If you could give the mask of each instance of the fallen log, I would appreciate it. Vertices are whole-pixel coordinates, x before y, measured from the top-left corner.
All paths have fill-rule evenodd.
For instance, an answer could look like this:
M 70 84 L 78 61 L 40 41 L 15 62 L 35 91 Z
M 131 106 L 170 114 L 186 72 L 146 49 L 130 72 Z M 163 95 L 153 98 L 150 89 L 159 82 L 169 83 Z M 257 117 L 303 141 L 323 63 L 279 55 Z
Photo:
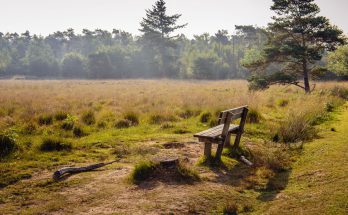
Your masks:
M 70 174 L 75 174 L 77 173 L 90 171 L 95 169 L 103 167 L 107 165 L 109 165 L 116 162 L 117 161 L 110 161 L 112 162 L 103 163 L 99 163 L 91 165 L 84 167 L 69 167 L 63 168 L 54 172 L 53 177 L 54 180 L 58 180 L 62 178 L 63 175 Z
M 240 161 L 249 166 L 253 166 L 253 163 L 245 158 L 246 157 L 242 156 L 240 157 Z

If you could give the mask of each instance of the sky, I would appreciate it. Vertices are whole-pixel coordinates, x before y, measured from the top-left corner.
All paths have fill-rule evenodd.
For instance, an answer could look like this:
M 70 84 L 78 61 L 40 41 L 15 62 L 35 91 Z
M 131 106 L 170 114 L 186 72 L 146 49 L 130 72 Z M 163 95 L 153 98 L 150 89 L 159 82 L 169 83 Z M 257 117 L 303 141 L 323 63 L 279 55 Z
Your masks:
M 63 31 L 69 28 L 73 28 L 79 33 L 85 28 L 92 30 L 98 28 L 107 30 L 120 29 L 139 35 L 139 23 L 145 15 L 145 9 L 150 9 L 156 0 L 0 0 L 0 32 L 24 32 L 28 30 L 33 34 L 47 35 L 56 31 Z M 266 26 L 271 20 L 273 13 L 270 9 L 273 0 L 166 0 L 168 9 L 168 14 L 178 13 L 183 14 L 178 23 L 188 23 L 187 27 L 176 33 L 183 33 L 189 37 L 207 32 L 213 34 L 220 29 L 225 29 L 233 34 L 235 25 L 255 25 L 261 27 Z M 348 0 L 315 0 L 321 9 L 321 14 L 329 18 L 333 24 L 339 26 L 347 35 L 348 31 Z

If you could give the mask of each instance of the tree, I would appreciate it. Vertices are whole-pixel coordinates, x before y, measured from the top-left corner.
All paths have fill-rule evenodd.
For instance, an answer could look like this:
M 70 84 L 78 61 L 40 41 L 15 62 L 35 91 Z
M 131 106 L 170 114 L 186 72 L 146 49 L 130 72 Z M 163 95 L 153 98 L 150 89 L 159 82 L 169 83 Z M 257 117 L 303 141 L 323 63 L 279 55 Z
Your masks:
M 141 28 L 139 30 L 143 33 L 142 38 L 145 43 L 148 43 L 148 45 L 156 48 L 158 52 L 160 57 L 159 62 L 160 67 L 159 69 L 162 74 L 170 75 L 167 70 L 171 70 L 169 67 L 173 58 L 173 56 L 170 56 L 170 52 L 168 49 L 175 47 L 174 41 L 172 40 L 178 36 L 170 36 L 174 31 L 178 29 L 184 28 L 187 24 L 179 25 L 176 24 L 178 20 L 181 16 L 181 14 L 167 15 L 166 12 L 166 4 L 164 0 L 158 0 L 155 4 L 152 9 L 146 10 L 146 17 L 142 20 L 140 24 Z
M 347 77 L 348 77 L 348 46 L 341 46 L 343 47 L 339 47 L 335 52 L 331 52 L 328 56 L 328 69 L 333 72 L 337 74 L 338 76 Z
M 273 5 L 271 8 L 277 15 L 272 17 L 273 22 L 268 25 L 268 41 L 263 50 L 263 56 L 244 66 L 248 68 L 254 74 L 250 80 L 251 84 L 256 88 L 263 89 L 272 84 L 292 84 L 304 89 L 306 93 L 310 93 L 311 89 L 309 81 L 311 77 L 315 77 L 318 71 L 321 71 L 317 64 L 321 59 L 326 50 L 333 51 L 337 46 L 345 43 L 345 39 L 343 36 L 343 32 L 336 27 L 331 25 L 328 19 L 322 16 L 317 16 L 320 10 L 313 0 L 273 0 Z M 266 68 L 273 64 L 279 64 L 279 70 L 267 75 Z M 298 80 L 302 78 L 303 84 Z M 256 83 L 263 83 L 259 85 Z
M 65 78 L 87 78 L 87 60 L 81 54 L 73 52 L 65 54 L 61 64 L 62 76 Z

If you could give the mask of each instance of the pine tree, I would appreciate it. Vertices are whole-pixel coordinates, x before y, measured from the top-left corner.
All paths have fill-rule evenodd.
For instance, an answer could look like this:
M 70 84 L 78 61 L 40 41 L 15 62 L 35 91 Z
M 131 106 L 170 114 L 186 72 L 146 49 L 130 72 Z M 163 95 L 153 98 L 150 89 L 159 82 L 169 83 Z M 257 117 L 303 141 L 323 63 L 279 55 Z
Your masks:
M 144 42 L 153 47 L 157 49 L 161 59 L 160 68 L 159 68 L 161 73 L 168 73 L 169 65 L 172 58 L 169 54 L 167 49 L 175 47 L 174 41 L 172 40 L 178 36 L 170 36 L 174 31 L 178 29 L 184 28 L 187 24 L 179 25 L 176 24 L 178 20 L 181 16 L 181 14 L 167 15 L 166 10 L 167 10 L 165 0 L 159 0 L 154 4 L 152 9 L 146 10 L 146 16 L 140 23 L 141 27 L 139 30 L 143 33 L 142 38 Z
M 335 26 L 332 26 L 327 18 L 322 16 L 318 16 L 320 10 L 313 0 L 273 0 L 274 5 L 270 8 L 277 14 L 273 18 L 273 22 L 269 24 L 268 29 L 269 37 L 268 42 L 263 50 L 263 58 L 257 60 L 245 65 L 249 69 L 254 73 L 254 76 L 249 80 L 252 88 L 260 89 L 265 88 L 272 84 L 292 84 L 304 89 L 306 93 L 312 92 L 309 81 L 314 76 L 323 69 L 317 66 L 326 50 L 332 51 L 338 46 L 345 43 L 345 39 L 342 31 Z M 278 71 L 270 74 L 265 72 L 268 66 L 278 64 Z M 303 84 L 298 80 L 303 78 Z

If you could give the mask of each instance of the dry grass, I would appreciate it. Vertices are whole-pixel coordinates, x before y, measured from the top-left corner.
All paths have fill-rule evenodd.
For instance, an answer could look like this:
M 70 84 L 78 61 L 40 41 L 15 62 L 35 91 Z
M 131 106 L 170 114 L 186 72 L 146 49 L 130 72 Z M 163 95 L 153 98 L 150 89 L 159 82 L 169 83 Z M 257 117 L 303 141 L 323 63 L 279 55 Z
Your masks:
M 303 141 L 307 139 L 306 128 L 310 128 L 326 120 L 333 110 L 343 102 L 342 90 L 331 91 L 337 86 L 348 88 L 348 84 L 332 82 L 317 84 L 317 89 L 312 95 L 305 95 L 302 90 L 293 87 L 275 86 L 266 91 L 249 93 L 246 81 L 183 81 L 161 80 L 123 80 L 121 81 L 0 81 L 0 129 L 10 134 L 15 134 L 18 147 L 14 154 L 0 162 L 0 186 L 5 187 L 0 193 L 4 196 L 4 200 L 0 197 L 0 206 L 4 202 L 4 212 L 13 212 L 16 205 L 28 204 L 30 206 L 36 205 L 38 211 L 67 212 L 62 209 L 64 205 L 83 205 L 92 210 L 98 202 L 105 205 L 102 200 L 114 197 L 106 204 L 111 211 L 105 211 L 104 206 L 99 213 L 114 212 L 116 202 L 120 206 L 119 211 L 138 213 L 140 209 L 150 213 L 168 211 L 169 204 L 175 212 L 182 213 L 187 209 L 205 214 L 220 210 L 218 203 L 222 198 L 229 202 L 232 195 L 237 202 L 242 199 L 254 202 L 249 195 L 242 194 L 245 188 L 269 186 L 279 190 L 284 188 L 284 183 L 279 183 L 279 177 L 288 172 L 291 164 L 291 155 L 286 151 L 288 146 L 272 143 L 272 139 L 278 132 L 278 141 L 284 141 L 285 134 L 291 137 L 300 132 L 302 136 L 286 142 Z M 123 177 L 127 176 L 136 163 L 156 156 L 173 155 L 188 159 L 191 165 L 197 161 L 203 152 L 202 146 L 197 144 L 183 144 L 182 148 L 167 149 L 160 146 L 164 142 L 194 142 L 192 134 L 216 124 L 216 112 L 239 106 L 247 104 L 254 111 L 252 123 L 247 123 L 242 143 L 250 153 L 250 159 L 257 164 L 256 170 L 238 165 L 235 159 L 223 156 L 227 170 L 211 170 L 204 167 L 198 167 L 202 181 L 194 185 L 180 185 L 182 189 L 165 184 L 150 190 L 143 189 L 137 190 L 127 187 L 118 176 L 112 175 L 119 170 L 113 169 L 101 174 L 102 178 L 94 173 L 78 176 L 96 180 L 100 190 L 90 189 L 97 185 L 92 183 L 86 189 L 86 183 L 76 182 L 76 190 L 85 193 L 75 194 L 69 199 L 59 196 L 58 189 L 69 193 L 75 177 L 64 182 L 55 184 L 36 178 L 35 172 L 41 174 L 66 165 L 91 163 L 114 159 L 120 159 L 116 165 L 124 166 Z M 61 150 L 60 142 L 49 143 L 49 152 L 43 152 L 39 150 L 45 138 L 53 136 L 70 144 L 69 150 Z M 237 211 L 257 210 L 252 203 L 245 206 L 241 204 Z M 123 129 L 115 128 L 116 123 L 125 121 L 128 126 L 117 126 Z M 180 172 L 185 175 L 193 175 L 185 167 Z M 153 205 L 153 199 L 163 199 L 161 204 Z M 227 211 L 235 211 L 233 207 L 226 205 Z M 79 194 L 88 200 L 80 202 Z M 205 113 L 210 113 L 207 118 L 200 120 Z M 33 176 L 32 182 L 23 180 Z M 47 203 L 42 196 L 52 199 Z M 26 203 L 24 199 L 31 198 L 32 202 Z M 255 197 L 257 191 L 252 191 L 251 196 Z M 70 207 L 70 212 L 80 209 Z M 20 194 L 14 195 L 17 190 L 22 190 Z M 255 186 L 245 186 L 254 182 Z M 189 206 L 180 208 L 180 204 Z M 134 201 L 134 194 L 139 201 Z M 187 202 L 181 201 L 188 198 Z

